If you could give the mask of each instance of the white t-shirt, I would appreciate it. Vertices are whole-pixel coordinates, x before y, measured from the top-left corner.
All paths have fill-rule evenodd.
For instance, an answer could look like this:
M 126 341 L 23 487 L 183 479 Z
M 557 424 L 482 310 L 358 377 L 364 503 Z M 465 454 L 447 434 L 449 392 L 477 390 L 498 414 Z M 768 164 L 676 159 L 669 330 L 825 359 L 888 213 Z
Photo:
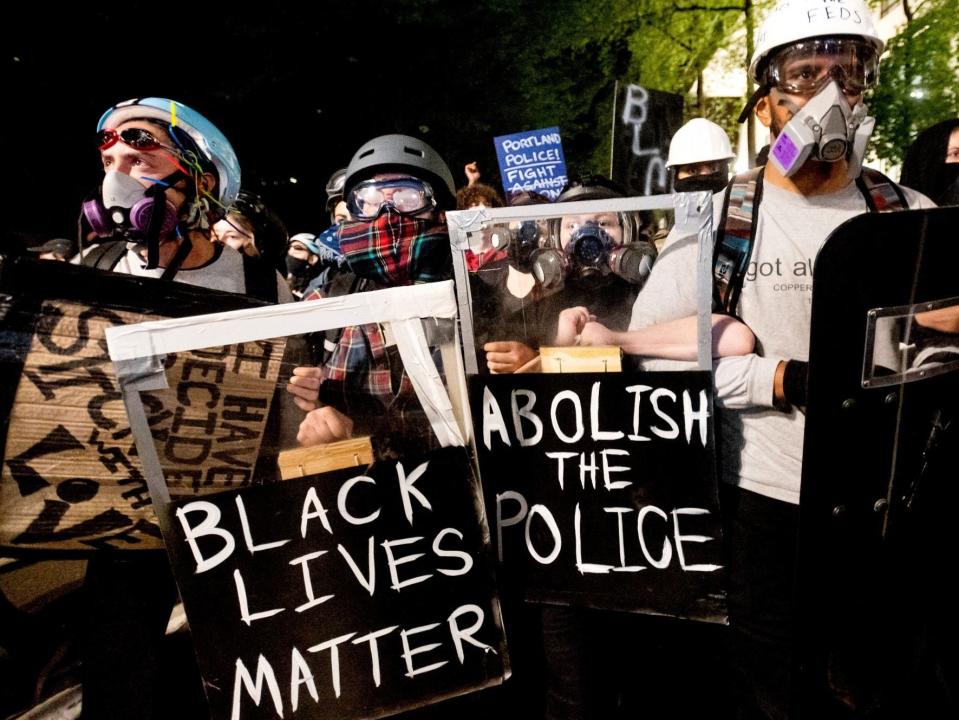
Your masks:
M 868 211 L 864 197 L 854 182 L 836 193 L 804 197 L 765 182 L 756 222 L 755 243 L 736 312 L 756 336 L 756 351 L 751 355 L 721 359 L 713 365 L 717 404 L 724 409 L 718 426 L 723 448 L 721 470 L 723 480 L 768 497 L 796 504 L 799 500 L 805 415 L 794 408 L 788 414 L 772 408 L 774 375 L 780 360 L 808 360 L 812 290 L 812 269 L 817 254 L 831 232 L 844 221 Z M 696 314 L 697 237 L 669 237 L 634 305 L 630 330 Z M 910 208 L 936 207 L 926 196 L 902 187 Z M 642 363 L 649 370 L 679 368 L 676 362 L 651 360 Z M 721 194 L 714 199 L 714 227 L 718 227 L 723 205 Z
M 241 294 L 246 292 L 244 265 L 243 256 L 231 247 L 214 243 L 214 253 L 210 260 L 199 267 L 187 269 L 180 268 L 174 276 L 174 281 L 206 288 Z M 137 245 L 130 243 L 127 251 L 113 268 L 114 272 L 143 277 L 161 278 L 165 268 L 146 269 L 144 260 L 135 249 Z M 275 270 L 277 285 L 277 297 L 279 303 L 293 302 L 293 298 L 286 281 Z M 78 257 L 73 259 L 74 264 L 80 262 Z

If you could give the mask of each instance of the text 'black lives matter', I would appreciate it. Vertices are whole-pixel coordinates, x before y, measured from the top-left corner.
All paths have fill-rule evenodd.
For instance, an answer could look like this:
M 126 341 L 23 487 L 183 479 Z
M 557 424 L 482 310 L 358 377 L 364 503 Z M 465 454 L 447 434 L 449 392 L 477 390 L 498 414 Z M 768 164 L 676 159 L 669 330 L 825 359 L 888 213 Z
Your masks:
M 478 485 L 464 449 L 448 448 L 420 457 L 380 462 L 366 469 L 346 470 L 176 502 L 157 509 L 191 626 L 213 718 L 344 718 L 377 717 L 499 683 L 510 673 Z

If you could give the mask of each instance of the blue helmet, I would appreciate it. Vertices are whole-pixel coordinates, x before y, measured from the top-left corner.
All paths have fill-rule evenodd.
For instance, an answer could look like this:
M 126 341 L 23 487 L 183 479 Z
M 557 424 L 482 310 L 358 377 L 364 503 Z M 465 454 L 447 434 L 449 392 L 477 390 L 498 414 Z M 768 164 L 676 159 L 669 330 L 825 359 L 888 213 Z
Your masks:
M 114 128 L 126 122 L 137 119 L 146 119 L 163 123 L 169 128 L 177 128 L 187 134 L 203 157 L 200 160 L 211 164 L 217 173 L 217 200 L 221 207 L 212 209 L 221 217 L 236 199 L 240 188 L 240 165 L 232 145 L 219 129 L 200 113 L 181 103 L 166 98 L 150 97 L 132 99 L 118 104 L 106 111 L 98 122 L 97 131 Z

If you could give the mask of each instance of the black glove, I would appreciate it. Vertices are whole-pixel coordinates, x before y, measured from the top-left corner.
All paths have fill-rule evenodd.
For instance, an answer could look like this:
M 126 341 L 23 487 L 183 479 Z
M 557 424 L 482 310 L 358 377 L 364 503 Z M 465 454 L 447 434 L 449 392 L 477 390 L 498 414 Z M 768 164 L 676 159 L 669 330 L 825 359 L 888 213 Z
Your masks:
M 783 378 L 783 394 L 788 403 L 804 412 L 807 401 L 808 365 L 806 361 L 790 360 L 786 362 Z

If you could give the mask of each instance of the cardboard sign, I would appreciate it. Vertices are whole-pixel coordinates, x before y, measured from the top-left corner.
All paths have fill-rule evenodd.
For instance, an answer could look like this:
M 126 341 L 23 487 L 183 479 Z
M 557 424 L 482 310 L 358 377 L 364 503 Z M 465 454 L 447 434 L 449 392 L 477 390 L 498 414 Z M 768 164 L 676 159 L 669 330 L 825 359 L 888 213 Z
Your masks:
M 481 474 L 502 583 L 520 585 L 530 600 L 678 616 L 713 622 L 726 621 L 721 566 L 721 537 L 714 457 L 711 382 L 709 372 L 473 376 L 470 380 L 471 405 Z
M 88 550 L 100 547 L 147 549 L 162 547 L 162 541 L 134 444 L 120 390 L 103 336 L 106 327 L 157 319 L 151 316 L 81 302 L 49 301 L 41 304 L 9 413 L 0 484 L 0 544 L 11 549 Z M 283 342 L 240 344 L 216 350 L 217 357 L 188 352 L 168 357 L 168 389 L 144 394 L 150 420 L 159 430 L 166 470 L 179 481 L 170 491 L 193 494 L 249 483 L 279 371 Z
M 510 674 L 478 486 L 464 448 L 446 448 L 424 457 L 384 461 L 365 469 L 345 470 L 163 505 L 159 513 L 196 647 L 213 718 L 341 718 L 378 717 L 497 683 Z
M 494 142 L 504 190 L 507 197 L 513 192 L 524 190 L 540 193 L 552 200 L 556 199 L 567 182 L 567 173 L 561 138 L 558 126 L 494 137 Z
M 167 487 L 173 495 L 193 494 L 249 485 L 252 480 L 279 372 L 286 339 L 281 338 L 178 353 L 167 358 L 167 390 L 141 393 Z
M 0 486 L 0 544 L 11 547 L 71 549 L 127 545 L 160 547 L 160 535 L 150 508 L 150 497 L 140 468 L 120 392 L 104 342 L 104 330 L 108 325 L 143 321 L 151 317 L 72 302 L 46 302 L 41 308 L 10 411 Z
M 636 84 L 619 85 L 619 93 L 616 99 L 617 114 L 613 132 L 612 179 L 627 188 L 628 194 L 646 196 L 669 192 L 671 188 L 665 166 L 671 137 L 681 127 L 683 119 L 683 101 L 682 96 L 645 88 Z

